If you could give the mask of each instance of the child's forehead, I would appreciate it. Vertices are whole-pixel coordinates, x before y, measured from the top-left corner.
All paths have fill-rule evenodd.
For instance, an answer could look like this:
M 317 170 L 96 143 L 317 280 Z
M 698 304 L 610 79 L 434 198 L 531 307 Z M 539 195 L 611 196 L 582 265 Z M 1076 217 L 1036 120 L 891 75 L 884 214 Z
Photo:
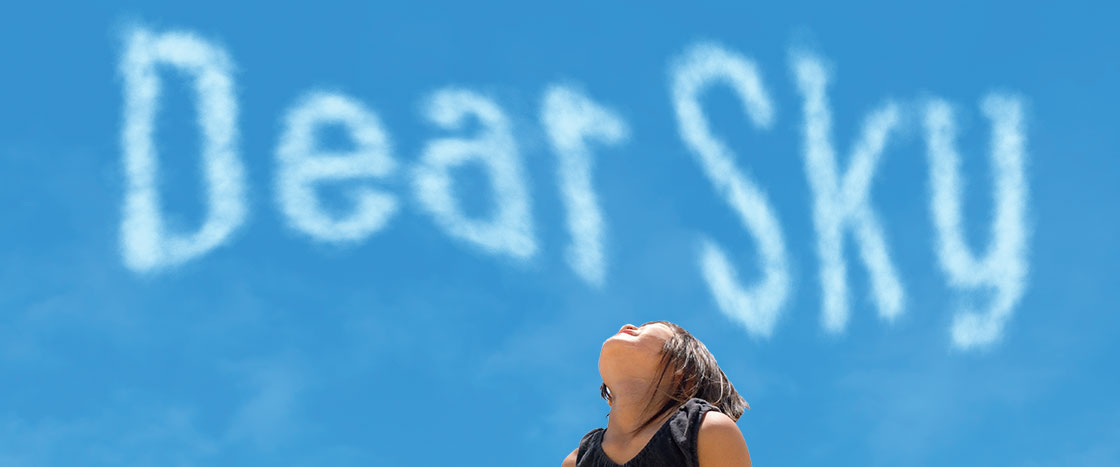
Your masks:
M 645 327 L 656 326 L 661 328 L 667 331 L 671 334 L 675 334 L 674 329 L 663 321 L 649 321 L 649 322 L 642 324 L 641 327 Z

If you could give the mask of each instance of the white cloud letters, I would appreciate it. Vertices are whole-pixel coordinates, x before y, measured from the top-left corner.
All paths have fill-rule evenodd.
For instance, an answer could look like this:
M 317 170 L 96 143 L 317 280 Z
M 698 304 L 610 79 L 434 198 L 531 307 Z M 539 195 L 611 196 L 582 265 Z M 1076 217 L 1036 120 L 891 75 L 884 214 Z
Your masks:
M 147 272 L 176 265 L 198 257 L 226 241 L 234 230 L 243 224 L 246 214 L 244 168 L 238 156 L 237 104 L 231 72 L 233 65 L 222 47 L 186 32 L 169 32 L 157 34 L 142 28 L 135 28 L 128 33 L 120 68 L 124 81 L 124 119 L 121 137 L 126 188 L 121 229 L 121 248 L 125 264 L 136 271 Z M 161 212 L 157 150 L 154 138 L 156 118 L 162 87 L 157 65 L 171 66 L 191 77 L 196 97 L 197 119 L 201 131 L 202 165 L 206 184 L 209 212 L 200 229 L 190 234 L 166 231 Z
M 138 26 L 127 33 L 119 65 L 123 81 L 122 160 L 126 182 L 120 229 L 120 248 L 124 265 L 140 274 L 164 270 L 198 258 L 228 241 L 248 216 L 246 174 L 238 153 L 238 107 L 230 57 L 220 45 L 185 31 L 154 32 Z M 700 99 L 718 85 L 729 89 L 756 132 L 766 132 L 776 125 L 776 110 L 755 62 L 726 46 L 708 42 L 691 45 L 670 63 L 668 88 L 680 138 L 702 173 L 757 247 L 755 256 L 734 255 L 706 234 L 700 237 L 697 265 L 719 311 L 753 336 L 767 338 L 774 332 L 793 287 L 790 261 L 780 220 L 768 196 L 747 170 L 751 158 L 781 156 L 777 154 L 736 155 L 712 129 Z M 963 185 L 953 109 L 943 98 L 929 99 L 920 112 L 930 179 L 930 208 L 937 256 L 950 288 L 963 293 L 950 330 L 952 346 L 967 350 L 997 343 L 1027 287 L 1029 242 L 1025 128 L 1022 98 L 997 92 L 982 99 L 981 110 L 992 123 L 991 158 L 994 205 L 990 243 L 981 258 L 966 243 L 962 210 Z M 423 103 L 422 115 L 441 132 L 469 132 L 429 140 L 406 172 L 419 207 L 449 236 L 493 255 L 528 261 L 538 253 L 529 182 L 510 119 L 498 102 L 473 90 L 451 87 L 434 91 Z M 794 86 L 803 99 L 803 165 L 811 192 L 821 290 L 821 326 L 830 333 L 843 333 L 850 318 L 844 236 L 851 233 L 870 278 L 872 296 L 881 318 L 891 321 L 905 311 L 906 294 L 870 196 L 872 182 L 890 136 L 904 131 L 907 111 L 891 100 L 868 113 L 841 169 L 831 136 L 832 122 L 827 92 L 830 77 L 821 59 L 809 52 L 791 55 Z M 336 93 L 309 91 L 286 113 L 275 150 L 276 176 L 273 186 L 277 206 L 290 227 L 319 242 L 358 243 L 388 225 L 405 203 L 384 184 L 402 170 L 393 156 L 392 138 L 375 113 L 354 98 Z M 609 229 L 593 184 L 594 149 L 614 149 L 630 139 L 631 126 L 617 113 L 592 100 L 575 86 L 549 85 L 541 98 L 537 119 L 556 158 L 556 182 L 565 211 L 569 243 L 563 254 L 572 271 L 590 286 L 601 288 L 607 284 Z M 192 82 L 200 134 L 206 215 L 196 232 L 176 232 L 166 226 L 160 195 L 155 130 L 161 95 L 160 65 L 180 71 Z M 467 164 L 477 164 L 490 183 L 492 206 L 485 215 L 467 215 L 454 191 L 452 171 Z M 316 191 L 325 183 L 363 181 L 348 188 L 346 209 L 327 210 Z M 316 131 L 328 125 L 342 126 L 350 143 L 347 150 L 331 150 L 321 142 Z M 737 261 L 758 261 L 759 277 L 740 277 Z

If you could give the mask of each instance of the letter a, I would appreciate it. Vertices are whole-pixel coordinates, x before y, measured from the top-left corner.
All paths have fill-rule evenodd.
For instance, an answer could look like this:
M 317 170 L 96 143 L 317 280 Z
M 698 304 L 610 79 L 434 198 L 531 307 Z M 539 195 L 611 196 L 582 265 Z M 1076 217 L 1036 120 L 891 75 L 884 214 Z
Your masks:
M 537 247 L 532 228 L 529 195 L 515 142 L 506 117 L 499 107 L 490 99 L 470 91 L 455 89 L 445 89 L 436 92 L 428 102 L 426 112 L 429 119 L 445 129 L 457 129 L 465 125 L 472 115 L 479 123 L 479 136 L 475 138 L 446 138 L 434 140 L 427 145 L 413 174 L 414 189 L 421 204 L 450 235 L 471 242 L 489 252 L 508 255 L 519 260 L 526 260 L 535 255 Z M 489 219 L 468 218 L 461 210 L 452 192 L 451 168 L 472 162 L 481 164 L 491 179 L 496 207 L 494 216 Z

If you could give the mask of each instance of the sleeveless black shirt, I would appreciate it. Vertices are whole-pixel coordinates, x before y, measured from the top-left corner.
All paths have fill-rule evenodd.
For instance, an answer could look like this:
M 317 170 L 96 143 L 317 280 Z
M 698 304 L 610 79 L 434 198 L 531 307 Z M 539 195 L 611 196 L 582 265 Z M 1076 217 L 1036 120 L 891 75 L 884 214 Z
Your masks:
M 697 440 L 701 421 L 706 412 L 718 409 L 703 399 L 692 398 L 679 408 L 658 430 L 640 452 L 621 466 L 626 467 L 698 467 Z M 603 452 L 601 445 L 605 428 L 596 428 L 585 435 L 581 440 L 577 456 L 577 467 L 620 467 Z

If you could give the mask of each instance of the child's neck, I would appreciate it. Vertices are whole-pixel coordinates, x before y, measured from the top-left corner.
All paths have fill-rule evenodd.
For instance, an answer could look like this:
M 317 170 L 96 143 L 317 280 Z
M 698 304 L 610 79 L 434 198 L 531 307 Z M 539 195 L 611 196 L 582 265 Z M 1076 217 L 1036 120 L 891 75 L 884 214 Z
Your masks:
M 612 401 L 608 421 L 607 431 L 611 439 L 617 443 L 626 444 L 633 438 L 642 438 L 642 434 L 634 431 L 661 407 L 668 398 L 662 394 L 657 394 L 658 398 L 650 404 L 651 395 L 649 391 L 652 381 L 636 378 L 613 382 L 610 387 Z M 660 419 L 642 431 L 657 430 L 660 426 Z

